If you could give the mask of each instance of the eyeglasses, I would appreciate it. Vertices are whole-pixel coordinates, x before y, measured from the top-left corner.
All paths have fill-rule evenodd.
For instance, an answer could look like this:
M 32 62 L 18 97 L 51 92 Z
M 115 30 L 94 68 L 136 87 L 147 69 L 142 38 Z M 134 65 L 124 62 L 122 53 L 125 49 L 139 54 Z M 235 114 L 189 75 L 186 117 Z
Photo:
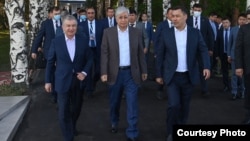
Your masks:
M 87 14 L 94 14 L 94 12 L 87 12 Z

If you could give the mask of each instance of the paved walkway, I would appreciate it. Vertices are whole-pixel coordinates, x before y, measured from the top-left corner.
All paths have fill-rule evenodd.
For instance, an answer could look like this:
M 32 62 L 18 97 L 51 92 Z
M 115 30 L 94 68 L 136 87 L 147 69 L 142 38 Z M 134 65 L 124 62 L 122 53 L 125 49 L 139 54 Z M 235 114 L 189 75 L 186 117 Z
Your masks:
M 50 102 L 50 97 L 44 90 L 43 77 L 44 79 L 44 72 L 40 70 L 38 79 L 33 81 L 30 86 L 31 100 L 31 104 L 17 133 L 13 141 L 62 141 L 62 137 L 59 126 L 57 114 L 56 105 Z M 97 90 L 94 97 L 90 99 L 85 98 L 81 115 L 77 127 L 80 133 L 76 138 L 75 141 L 125 141 L 125 128 L 127 127 L 126 116 L 126 99 L 122 101 L 121 109 L 120 113 L 121 115 L 118 134 L 114 134 L 110 133 L 109 107 L 109 103 L 107 91 L 107 86 L 100 82 L 97 85 Z M 200 93 L 199 87 L 196 88 L 192 99 L 190 115 L 189 124 L 207 124 L 211 125 L 222 124 L 240 124 L 244 116 L 243 103 L 243 99 L 238 99 L 234 101 L 230 99 L 231 95 L 228 93 L 223 93 L 222 90 L 223 89 L 222 78 L 212 78 L 208 81 L 209 84 L 211 95 L 207 98 L 202 97 Z M 139 92 L 139 122 L 138 126 L 140 132 L 139 137 L 140 141 L 165 141 L 165 123 L 167 99 L 159 100 L 156 97 L 157 84 L 153 81 L 146 81 L 142 86 Z

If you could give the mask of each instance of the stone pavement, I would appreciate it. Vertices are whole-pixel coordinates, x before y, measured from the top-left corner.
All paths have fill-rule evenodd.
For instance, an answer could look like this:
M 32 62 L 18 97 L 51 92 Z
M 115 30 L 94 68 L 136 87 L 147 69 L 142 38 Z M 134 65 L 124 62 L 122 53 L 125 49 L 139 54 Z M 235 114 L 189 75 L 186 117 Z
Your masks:
M 30 92 L 31 100 L 29 108 L 19 129 L 13 141 L 62 141 L 62 136 L 60 130 L 58 121 L 56 104 L 52 104 L 50 101 L 50 94 L 45 93 L 43 80 L 44 76 L 44 72 L 40 70 L 38 79 L 33 81 L 30 87 Z M 109 104 L 107 89 L 107 85 L 100 82 L 97 85 L 97 89 L 93 98 L 87 99 L 85 96 L 81 115 L 77 127 L 80 133 L 75 139 L 75 141 L 126 141 L 125 136 L 125 128 L 127 127 L 126 116 L 126 99 L 123 99 L 121 104 L 120 119 L 118 133 L 114 134 L 110 133 Z M 198 86 L 197 86 L 193 95 L 192 102 L 190 106 L 190 117 L 188 121 L 189 124 L 206 124 L 210 125 L 225 124 L 240 124 L 244 117 L 243 100 L 239 99 L 233 101 L 230 94 L 221 92 L 223 89 L 222 78 L 215 77 L 208 80 L 211 94 L 210 96 L 206 98 L 202 97 Z M 139 141 L 165 141 L 165 136 L 167 99 L 159 100 L 156 97 L 157 84 L 153 81 L 147 80 L 149 81 L 144 82 L 139 92 L 139 121 L 138 125 L 140 133 L 139 134 Z

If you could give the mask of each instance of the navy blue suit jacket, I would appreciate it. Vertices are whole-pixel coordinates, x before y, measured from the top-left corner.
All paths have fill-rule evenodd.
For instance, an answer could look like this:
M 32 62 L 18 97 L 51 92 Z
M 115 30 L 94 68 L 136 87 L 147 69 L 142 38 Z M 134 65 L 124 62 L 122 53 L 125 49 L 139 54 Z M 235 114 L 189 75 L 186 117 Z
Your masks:
M 107 17 L 101 20 L 103 27 L 103 29 L 108 28 L 109 28 L 109 19 Z M 115 17 L 114 20 L 114 26 L 118 25 L 117 24 Z
M 206 17 L 201 16 L 200 19 L 200 31 L 204 39 L 209 51 L 213 51 L 214 45 L 215 47 L 214 42 L 214 35 L 213 30 L 209 21 Z M 190 16 L 187 20 L 187 24 L 192 27 L 193 27 L 193 16 Z
M 152 40 L 153 32 L 153 28 L 152 23 L 148 22 L 147 23 L 146 29 L 149 41 L 149 44 Z
M 73 77 L 73 72 L 77 73 L 80 72 L 85 72 L 88 74 L 92 66 L 93 60 L 93 56 L 88 46 L 88 40 L 86 36 L 81 36 L 83 35 L 77 34 L 75 36 L 75 54 L 74 59 L 72 62 L 69 53 L 67 49 L 65 38 L 65 34 L 61 34 L 53 39 L 51 45 L 49 52 L 47 63 L 45 79 L 46 84 L 47 83 L 52 83 L 51 79 L 53 74 L 55 73 L 55 86 L 55 90 L 59 93 L 63 93 L 68 92 L 69 88 L 70 89 L 72 77 Z M 54 71 L 53 67 L 55 67 L 55 72 Z M 56 63 L 56 67 L 55 66 Z
M 98 57 L 100 57 L 100 48 L 102 40 L 103 30 L 103 26 L 101 21 L 97 20 L 95 20 L 95 28 L 94 26 L 95 30 L 95 34 L 96 44 L 97 49 Z M 87 22 L 83 22 L 79 23 L 79 26 L 83 27 L 82 28 L 82 30 L 89 40 L 89 32 L 90 30 L 88 26 L 88 20 L 85 21 Z
M 216 41 L 216 45 L 215 56 L 218 57 L 216 56 L 220 57 L 223 57 L 224 51 L 224 33 L 223 35 L 224 28 L 221 28 L 218 32 Z M 231 29 L 230 27 L 230 31 L 231 33 Z M 228 43 L 228 47 L 229 49 L 229 45 Z M 228 40 L 229 42 L 229 37 Z M 227 49 L 226 52 L 227 54 Z
M 157 27 L 154 40 L 154 51 L 156 55 L 159 47 L 159 44 L 161 36 L 161 32 L 162 33 L 164 28 L 169 28 L 169 25 L 168 20 L 165 20 L 161 22 L 157 25 Z
M 177 51 L 176 40 L 181 40 L 175 38 L 175 28 L 165 28 L 162 33 L 161 36 L 160 45 L 157 52 L 156 63 L 156 73 L 157 77 L 163 77 L 165 83 L 168 84 L 170 83 L 176 71 L 178 63 L 178 58 Z M 188 71 L 190 80 L 192 84 L 197 84 L 198 80 L 197 69 L 198 71 L 197 62 L 198 57 L 197 59 L 198 54 L 201 54 L 202 60 L 204 65 L 204 69 L 209 69 L 210 67 L 210 63 L 209 59 L 208 50 L 201 34 L 198 30 L 191 27 L 187 26 L 187 44 L 186 48 L 187 62 Z M 180 62 L 183 63 L 185 62 Z
M 37 53 L 37 49 L 40 47 L 44 48 L 43 49 L 44 54 L 46 59 L 48 58 L 48 54 L 50 46 L 52 39 L 56 38 L 55 37 L 55 33 L 53 21 L 52 19 L 46 19 L 46 20 L 42 22 L 41 27 L 35 38 L 33 42 L 32 49 L 31 48 L 32 53 Z

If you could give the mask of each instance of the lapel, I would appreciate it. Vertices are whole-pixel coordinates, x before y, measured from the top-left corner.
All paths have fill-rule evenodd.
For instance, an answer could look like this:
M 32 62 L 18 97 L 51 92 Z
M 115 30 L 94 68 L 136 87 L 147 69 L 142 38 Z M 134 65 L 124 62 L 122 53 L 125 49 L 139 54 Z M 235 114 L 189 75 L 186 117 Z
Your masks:
M 129 27 L 129 44 L 130 52 L 130 56 L 132 56 L 132 50 L 133 48 L 132 49 L 134 42 L 135 39 L 134 36 L 133 32 L 132 29 L 133 31 L 132 27 Z M 137 22 L 136 25 L 137 27 Z M 132 61 L 132 60 L 131 59 L 131 61 Z
M 82 40 L 78 39 L 79 38 L 76 34 L 75 37 L 75 52 L 73 62 L 77 62 L 76 61 L 79 56 L 78 57 L 79 47 L 82 45 L 80 43 L 82 42 L 78 42 Z
M 188 25 L 187 28 L 187 35 L 186 48 L 187 62 L 189 58 L 188 58 L 190 51 L 190 44 L 192 44 L 192 37 L 191 32 L 192 34 L 191 29 L 191 27 L 190 29 Z
M 169 34 L 170 38 L 169 36 L 169 42 L 171 43 L 170 46 L 171 47 L 172 45 L 175 55 L 176 53 L 176 57 L 178 55 L 177 52 L 177 48 L 175 36 L 175 28 L 167 28 L 171 30 L 170 31 L 174 34 Z M 168 34 L 167 31 L 166 34 Z M 168 23 L 168 22 L 167 21 L 167 23 Z
M 53 36 L 55 36 L 55 32 L 53 20 L 51 18 L 49 21 L 49 27 L 48 27 L 50 30 Z
M 118 35 L 118 31 L 117 26 L 115 26 L 111 28 L 114 28 L 113 33 L 110 35 L 114 35 L 113 37 L 114 41 L 113 39 L 114 44 L 114 48 L 117 55 L 118 55 L 117 58 L 119 58 L 119 48 Z

